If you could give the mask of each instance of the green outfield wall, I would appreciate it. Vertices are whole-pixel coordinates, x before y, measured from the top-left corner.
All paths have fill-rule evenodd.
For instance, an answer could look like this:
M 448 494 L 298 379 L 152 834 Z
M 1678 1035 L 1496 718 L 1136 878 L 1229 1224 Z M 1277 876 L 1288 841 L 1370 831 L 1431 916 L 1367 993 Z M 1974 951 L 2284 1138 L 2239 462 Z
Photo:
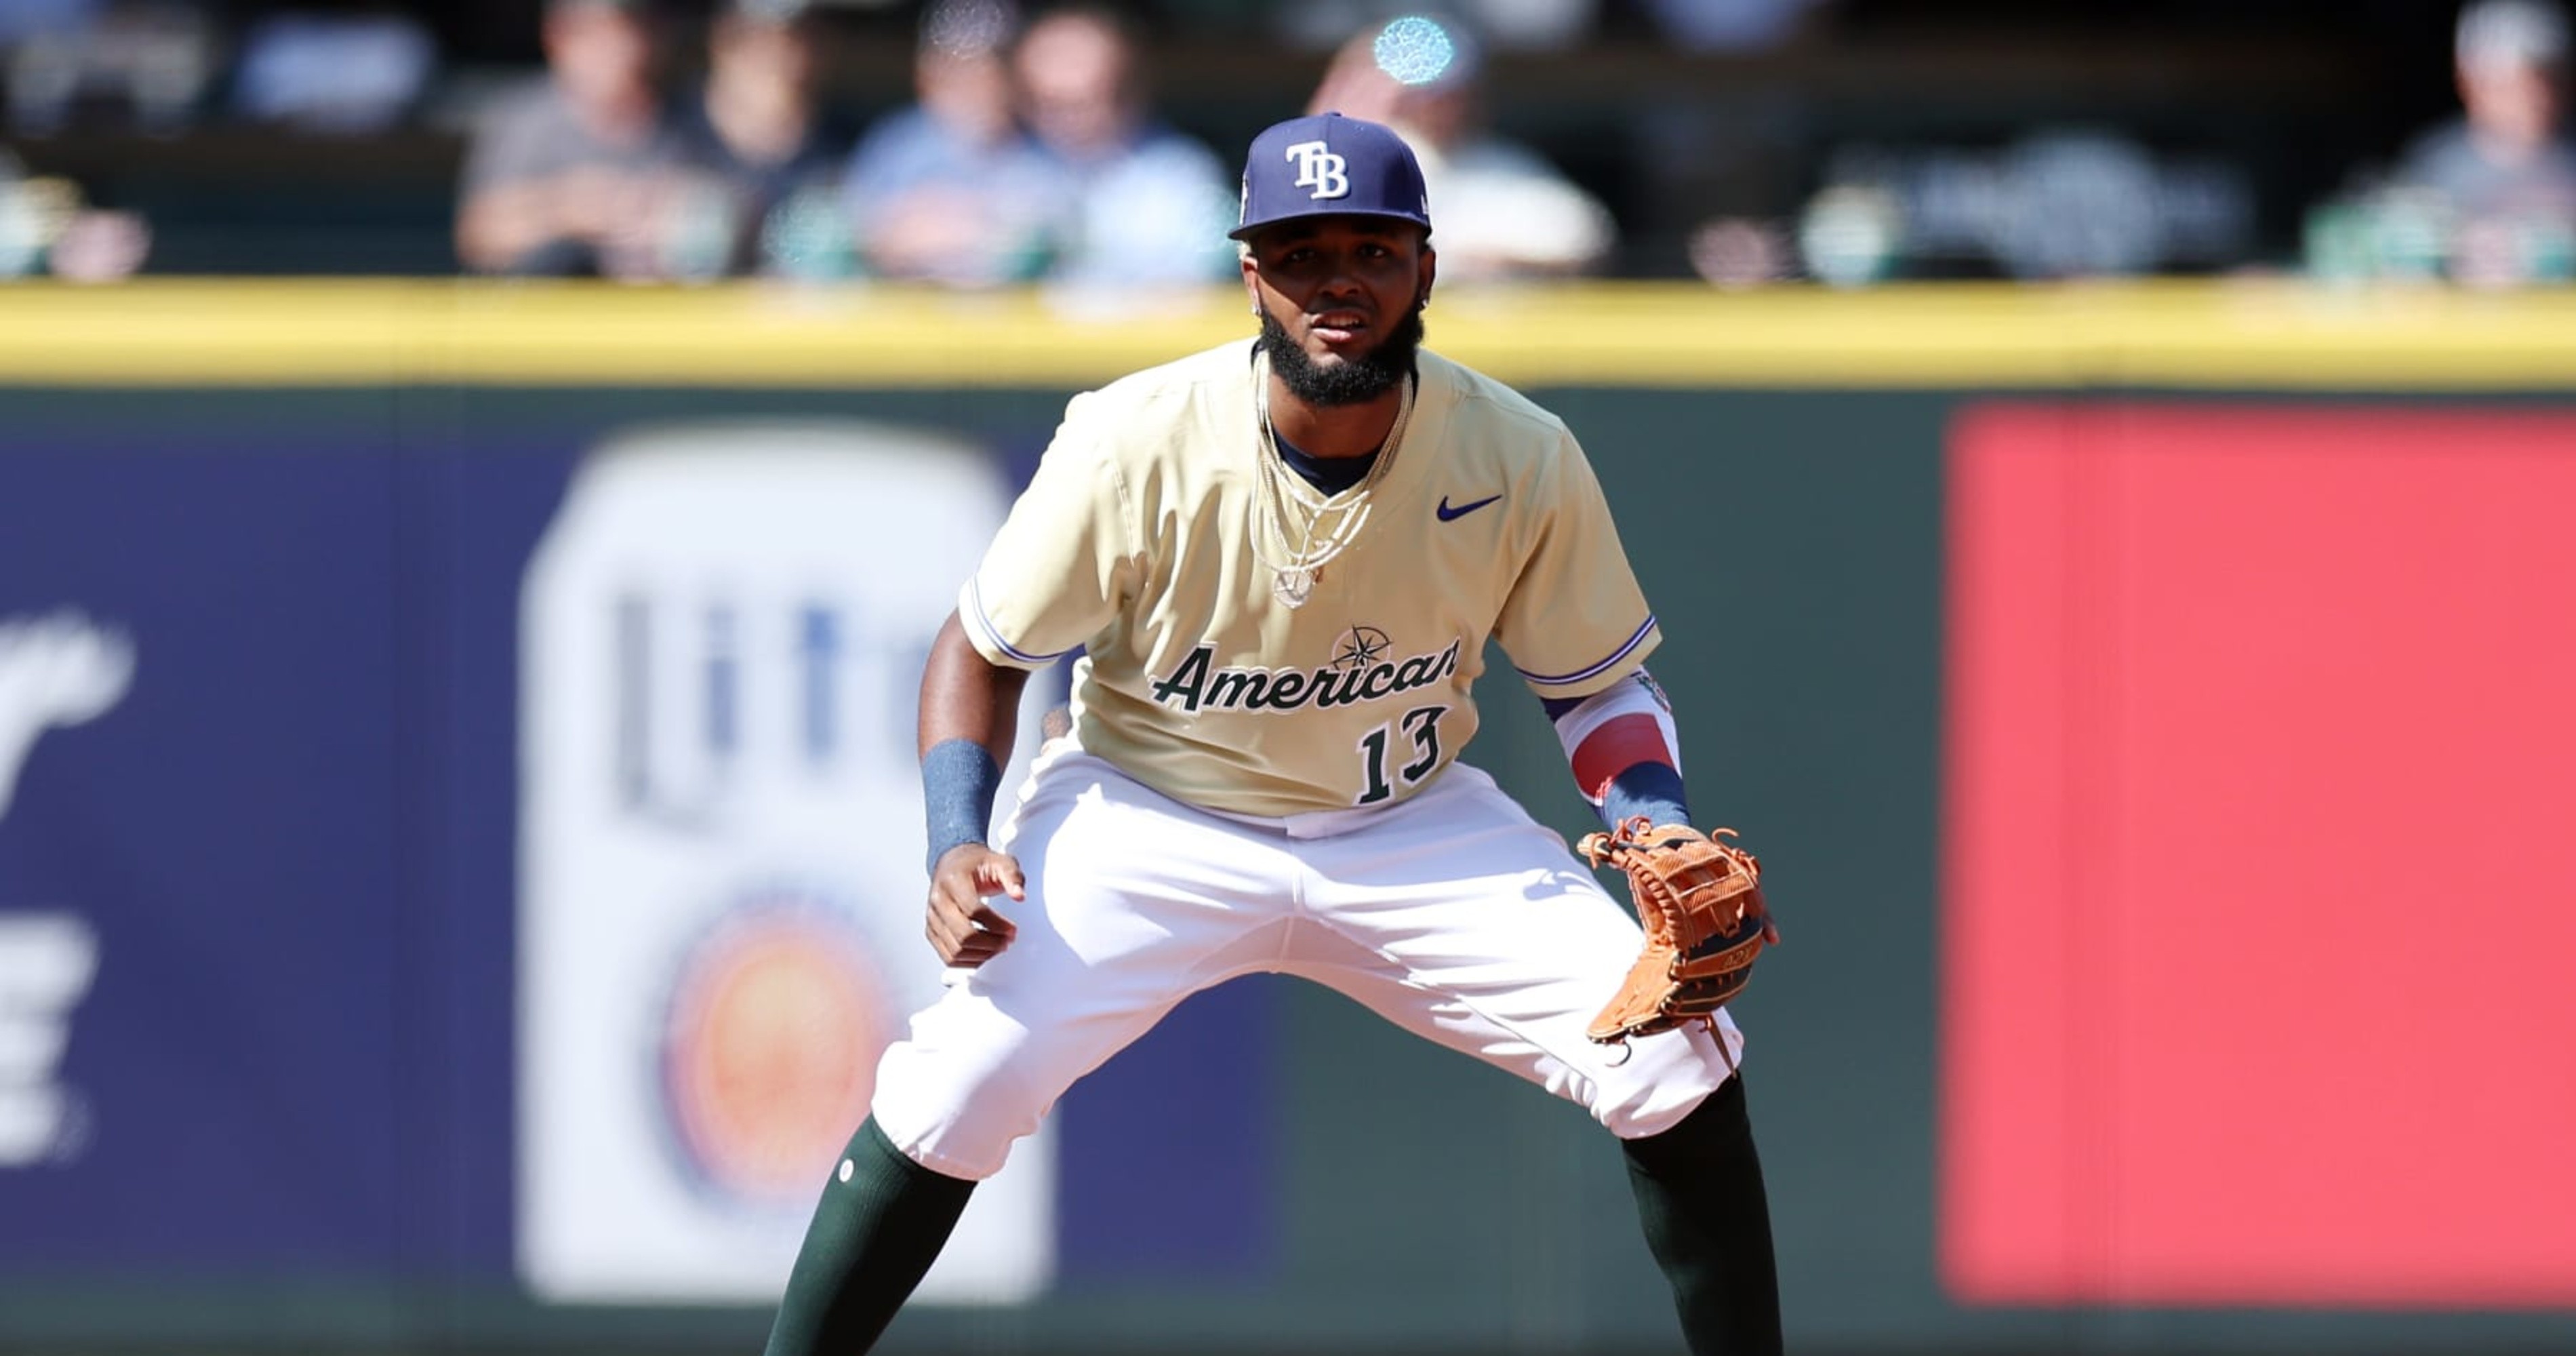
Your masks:
M 1740 1005 L 1794 1351 L 1832 1353 L 2527 1353 L 2576 1351 L 2576 1177 L 2549 1148 L 2576 1132 L 2575 1007 L 2513 956 L 2560 945 L 2576 874 L 2546 841 L 2547 768 L 2576 738 L 2548 695 L 2576 671 L 2576 574 L 2548 527 L 2576 458 L 2576 299 L 2163 284 L 2132 289 L 1709 293 L 1654 286 L 1441 296 L 1432 345 L 1510 380 L 1568 420 L 1595 463 L 1667 640 L 1649 665 L 1676 702 L 1695 809 L 1757 848 L 1786 938 Z M 821 427 L 917 432 L 1024 476 L 1070 392 L 1239 332 L 1238 302 L 1216 295 L 1106 322 L 1048 296 L 356 284 L 173 285 L 0 291 L 0 625 L 78 608 L 136 636 L 134 697 L 286 691 L 258 795 L 289 799 L 354 767 L 383 836 L 341 886 L 244 870 L 238 889 L 294 895 L 275 923 L 303 937 L 200 953 L 270 996 L 294 974 L 378 972 L 387 1055 L 243 1035 L 204 1090 L 234 1137 L 205 1147 L 279 1183 L 163 1225 L 125 1182 L 189 1134 L 170 1101 L 160 1056 L 228 992 L 179 977 L 119 989 L 158 942 L 243 900 L 166 897 L 128 864 L 185 832 L 256 838 L 289 826 L 148 793 L 153 767 L 238 769 L 264 745 L 216 740 L 221 707 L 173 709 L 153 751 L 87 772 L 75 729 L 49 736 L 0 835 L 0 914 L 87 908 L 99 959 L 54 1081 L 95 1103 L 85 1141 L 0 1171 L 0 1351 L 747 1351 L 767 1326 L 760 1303 L 549 1298 L 528 1276 L 521 871 L 529 557 L 590 458 L 636 430 Z M 1069 1098 L 1054 1225 L 1070 1250 L 1027 1299 L 907 1312 L 887 1352 L 1666 1352 L 1680 1346 L 1611 1144 L 1576 1109 L 1395 1032 L 1337 995 L 1280 982 L 1204 1009 L 1212 1042 L 1177 1036 L 1110 1065 L 1118 1106 Z M 2421 844 L 2483 862 L 2459 923 L 2321 888 L 2379 814 L 2519 826 L 2510 839 Z M 1473 760 L 1569 837 L 1589 827 L 1534 698 L 1490 681 Z M 328 1182 L 299 1179 L 309 1085 L 356 1069 L 384 1151 Z M 385 738 L 305 760 L 296 673 L 324 694 L 383 687 L 345 726 Z M 271 668 L 153 667 L 211 612 L 232 622 L 205 650 L 294 653 Z M 1171 1139 L 1204 1190 L 1074 1131 L 1073 1118 Z M 2421 598 L 2353 579 L 2422 533 Z M 2404 776 L 2336 772 L 2333 712 Z M 365 640 L 349 663 L 297 647 L 335 625 Z M 852 535 L 879 534 L 901 501 L 852 504 Z M 247 1223 L 233 1265 L 222 1211 L 280 1216 Z M 2460 657 L 2419 673 L 2408 634 Z M 2364 932 L 2302 967 L 2303 938 Z M 308 920 L 382 916 L 322 941 Z M 2218 827 L 2171 832 L 2195 798 Z

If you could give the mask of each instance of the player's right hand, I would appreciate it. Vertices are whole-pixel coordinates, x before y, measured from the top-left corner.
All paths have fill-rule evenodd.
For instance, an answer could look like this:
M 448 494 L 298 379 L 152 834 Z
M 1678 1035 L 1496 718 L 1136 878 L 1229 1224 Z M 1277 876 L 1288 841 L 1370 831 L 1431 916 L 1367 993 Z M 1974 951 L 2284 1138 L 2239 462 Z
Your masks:
M 933 866 L 928 897 L 926 937 L 945 965 L 973 969 L 1001 952 L 1016 937 L 1016 927 L 985 902 L 990 895 L 1006 895 L 1014 900 L 1025 900 L 1025 880 L 1017 859 L 983 844 L 967 843 L 948 850 Z

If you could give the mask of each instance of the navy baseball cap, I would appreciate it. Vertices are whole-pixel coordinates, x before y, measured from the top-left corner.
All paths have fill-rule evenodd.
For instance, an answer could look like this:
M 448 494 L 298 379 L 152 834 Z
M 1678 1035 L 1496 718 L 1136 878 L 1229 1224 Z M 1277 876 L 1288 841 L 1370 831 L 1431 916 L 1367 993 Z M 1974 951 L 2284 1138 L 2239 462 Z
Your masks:
M 1414 152 L 1393 130 L 1380 124 L 1328 112 L 1283 121 L 1262 132 L 1252 141 L 1243 173 L 1239 226 L 1228 234 L 1237 241 L 1268 225 L 1295 218 L 1329 215 L 1364 215 L 1401 219 L 1431 229 L 1424 178 Z

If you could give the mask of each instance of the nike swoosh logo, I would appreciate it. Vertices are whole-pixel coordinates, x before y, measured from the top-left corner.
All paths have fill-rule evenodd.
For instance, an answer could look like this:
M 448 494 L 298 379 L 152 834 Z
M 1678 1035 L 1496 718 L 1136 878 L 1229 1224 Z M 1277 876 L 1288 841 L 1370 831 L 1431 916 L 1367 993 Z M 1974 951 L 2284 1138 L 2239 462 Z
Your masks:
M 1435 511 L 1437 518 L 1442 522 L 1452 521 L 1498 501 L 1502 496 L 1497 494 L 1452 508 L 1444 494 Z

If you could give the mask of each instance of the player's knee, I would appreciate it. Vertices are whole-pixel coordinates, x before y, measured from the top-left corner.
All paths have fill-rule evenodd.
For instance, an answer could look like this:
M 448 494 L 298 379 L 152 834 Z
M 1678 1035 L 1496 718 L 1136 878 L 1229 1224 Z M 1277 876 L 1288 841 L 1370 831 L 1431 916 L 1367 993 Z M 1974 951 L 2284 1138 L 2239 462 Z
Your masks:
M 928 1048 L 910 1039 L 889 1048 L 879 1065 L 871 1112 L 890 1141 L 909 1158 L 933 1171 L 969 1180 L 982 1180 L 1000 1171 L 1014 1142 L 1035 1131 L 1055 1098 L 1038 1090 L 1025 1067 L 1028 1054 L 1025 1042 L 968 1048 Z
M 1594 1117 L 1620 1139 L 1633 1140 L 1660 1134 L 1679 1123 L 1730 1076 L 1730 1067 L 1714 1040 L 1702 1031 L 1655 1036 L 1629 1043 L 1627 1059 L 1598 1073 L 1589 1109 Z

